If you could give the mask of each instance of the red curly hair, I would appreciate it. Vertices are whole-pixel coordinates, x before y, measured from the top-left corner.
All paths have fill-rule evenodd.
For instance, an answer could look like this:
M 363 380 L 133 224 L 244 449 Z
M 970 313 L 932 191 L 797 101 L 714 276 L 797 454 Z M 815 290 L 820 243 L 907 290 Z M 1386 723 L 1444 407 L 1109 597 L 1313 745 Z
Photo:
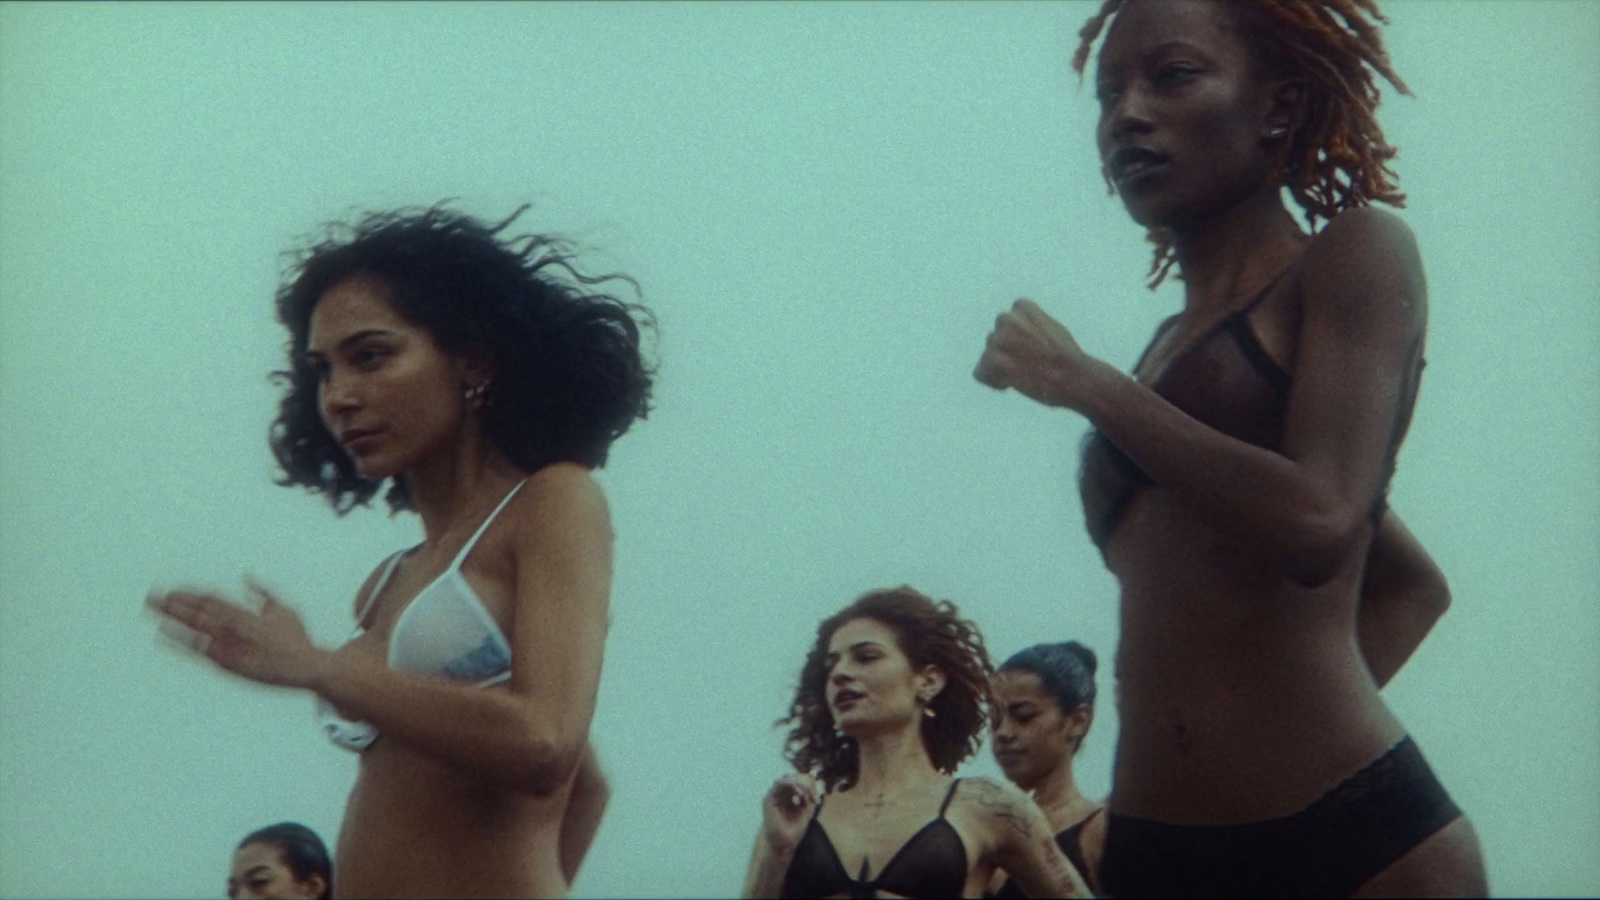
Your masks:
M 890 627 L 914 669 L 932 664 L 946 673 L 946 685 L 928 705 L 935 717 L 920 719 L 921 735 L 932 762 L 941 771 L 952 775 L 959 764 L 977 752 L 993 707 L 989 680 L 994 671 L 977 625 L 960 617 L 959 610 L 950 601 L 936 601 L 907 586 L 870 592 L 822 622 L 803 668 L 789 715 L 775 724 L 793 726 L 785 742 L 785 756 L 798 771 L 815 774 L 829 791 L 851 787 L 859 774 L 859 747 L 854 739 L 836 732 L 826 696 L 828 645 L 834 633 L 849 620 L 871 619 Z
M 1305 83 L 1304 119 L 1286 142 L 1276 173 L 1302 210 L 1313 234 L 1320 219 L 1327 220 L 1346 209 L 1376 201 L 1403 208 L 1405 199 L 1388 164 L 1398 152 L 1385 140 L 1375 114 L 1380 100 L 1375 75 L 1380 75 L 1405 96 L 1411 92 L 1392 69 L 1375 22 L 1389 23 L 1373 0 L 1229 0 L 1237 22 L 1259 65 L 1278 76 L 1297 78 Z M 1093 44 L 1109 20 L 1129 0 L 1104 0 L 1098 12 L 1083 25 L 1071 64 L 1081 80 Z M 1163 229 L 1151 229 L 1147 238 L 1156 246 L 1149 287 L 1158 287 L 1175 263 L 1171 234 Z

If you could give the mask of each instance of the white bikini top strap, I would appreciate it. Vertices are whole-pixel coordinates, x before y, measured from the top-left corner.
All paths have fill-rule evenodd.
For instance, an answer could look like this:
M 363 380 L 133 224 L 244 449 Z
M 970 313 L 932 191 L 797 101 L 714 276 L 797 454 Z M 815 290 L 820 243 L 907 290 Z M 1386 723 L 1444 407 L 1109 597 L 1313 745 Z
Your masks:
M 483 534 L 493 522 L 501 511 L 511 500 L 525 483 L 526 479 L 512 488 L 480 526 L 476 532 L 463 547 L 451 565 L 451 569 L 459 569 L 465 559 Z
M 398 551 L 390 556 L 380 578 L 365 598 L 356 618 L 356 626 L 358 631 L 366 618 L 376 598 L 380 595 L 393 573 L 400 559 L 407 551 Z

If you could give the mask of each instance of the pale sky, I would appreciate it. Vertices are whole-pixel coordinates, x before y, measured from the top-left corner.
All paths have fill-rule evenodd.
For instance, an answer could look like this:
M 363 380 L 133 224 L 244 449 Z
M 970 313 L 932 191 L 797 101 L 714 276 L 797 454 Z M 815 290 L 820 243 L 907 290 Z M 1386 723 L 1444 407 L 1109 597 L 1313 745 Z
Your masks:
M 764 788 L 784 770 L 773 721 L 783 714 L 816 622 L 868 589 L 905 584 L 955 602 L 982 627 L 996 661 L 1035 641 L 1078 638 L 1101 654 L 1105 693 L 1116 634 L 1116 588 L 1085 533 L 1075 483 L 1082 418 L 983 388 L 969 376 L 995 314 L 1020 295 L 1038 300 L 1092 353 L 1125 368 L 1182 295 L 1176 283 L 1147 293 L 1143 236 L 1102 188 L 1093 148 L 1094 102 L 1066 65 L 1088 3 L 767 4 L 0 4 L 0 896 L 221 897 L 233 844 L 256 826 L 296 819 L 334 840 L 356 763 L 314 727 L 311 697 L 234 682 L 160 646 L 140 602 L 151 585 L 202 584 L 236 591 L 247 569 L 280 590 L 328 646 L 349 635 L 351 595 L 378 559 L 421 538 L 419 523 L 373 509 L 337 519 L 319 498 L 275 486 L 266 437 L 285 337 L 272 318 L 279 254 L 329 218 L 458 196 L 458 208 L 493 220 L 532 200 L 523 227 L 577 237 L 592 267 L 632 273 L 661 322 L 656 412 L 617 444 L 603 475 L 618 531 L 614 618 L 593 734 L 615 794 L 575 895 L 729 896 L 739 890 Z M 1391 498 L 1450 578 L 1455 605 L 1385 695 L 1476 826 L 1497 894 L 1596 895 L 1600 880 L 1600 189 L 1600 4 L 1389 0 L 1391 56 L 1416 97 L 1387 94 L 1382 111 L 1432 292 L 1427 374 Z M 1076 766 L 1086 792 L 1105 794 L 1118 722 L 1107 702 Z M 967 773 L 997 774 L 986 752 Z

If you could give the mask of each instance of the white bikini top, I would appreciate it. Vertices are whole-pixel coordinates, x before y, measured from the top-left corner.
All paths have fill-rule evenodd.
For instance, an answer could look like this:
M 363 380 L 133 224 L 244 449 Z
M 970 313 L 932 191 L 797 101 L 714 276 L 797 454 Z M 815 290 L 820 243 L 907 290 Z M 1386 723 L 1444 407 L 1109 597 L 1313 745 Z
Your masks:
M 400 614 L 391 631 L 387 655 L 388 667 L 461 681 L 474 682 L 481 688 L 506 682 L 511 676 L 511 650 L 505 635 L 461 573 L 461 565 L 486 530 L 526 481 L 515 486 L 491 513 L 445 571 L 423 588 Z M 362 751 L 378 738 L 378 731 L 368 723 L 344 719 L 330 703 L 318 697 L 316 718 L 332 742 L 352 751 Z M 352 639 L 366 630 L 362 625 L 376 598 L 381 594 L 401 558 L 414 552 L 416 548 L 391 555 L 379 580 L 360 608 Z

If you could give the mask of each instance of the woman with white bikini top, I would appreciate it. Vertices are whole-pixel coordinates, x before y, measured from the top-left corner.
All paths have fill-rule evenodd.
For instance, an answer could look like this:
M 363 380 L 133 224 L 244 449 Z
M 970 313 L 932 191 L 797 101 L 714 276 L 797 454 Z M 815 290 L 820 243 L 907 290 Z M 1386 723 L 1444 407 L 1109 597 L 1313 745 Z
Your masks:
M 612 538 L 605 499 L 590 471 L 604 464 L 610 444 L 648 411 L 652 373 L 640 355 L 640 325 L 651 322 L 648 311 L 594 289 L 602 281 L 579 273 L 559 238 L 499 235 L 523 210 L 495 226 L 437 207 L 375 214 L 307 249 L 277 296 L 278 316 L 290 333 L 290 369 L 277 375 L 286 388 L 271 444 L 285 475 L 278 483 L 324 494 L 339 513 L 368 502 L 386 481 L 390 510 L 417 512 L 425 534 L 420 545 L 382 561 L 355 596 L 356 636 L 336 651 L 315 647 L 291 609 L 258 585 L 259 612 L 204 591 L 175 591 L 151 598 L 151 605 L 190 637 L 193 647 L 227 671 L 259 682 L 312 691 L 330 740 L 361 755 L 335 852 L 335 896 L 563 896 L 598 827 L 607 791 L 588 741 L 608 620 Z

